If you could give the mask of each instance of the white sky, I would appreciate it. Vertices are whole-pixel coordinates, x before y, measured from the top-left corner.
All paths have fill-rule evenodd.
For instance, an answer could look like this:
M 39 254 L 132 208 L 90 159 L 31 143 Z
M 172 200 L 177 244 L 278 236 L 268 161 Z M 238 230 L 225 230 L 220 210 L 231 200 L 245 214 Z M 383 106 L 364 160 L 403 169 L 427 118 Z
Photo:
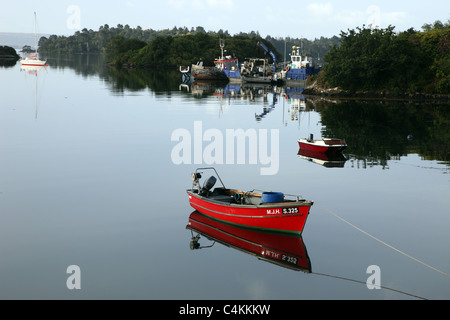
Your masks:
M 309 1 L 297 0 L 272 1 L 264 0 L 146 0 L 68 0 L 39 0 L 22 0 L 18 2 L 7 0 L 0 0 L 0 32 L 34 32 L 33 11 L 37 12 L 39 33 L 63 35 L 69 35 L 84 28 L 96 30 L 102 25 L 107 24 L 112 27 L 119 24 L 158 30 L 176 27 L 194 27 L 201 26 L 208 31 L 228 30 L 231 35 L 241 32 L 258 31 L 264 38 L 267 34 L 276 37 L 304 37 L 311 39 L 322 36 L 329 37 L 340 34 L 341 30 L 353 29 L 359 26 L 373 24 L 384 28 L 391 24 L 395 26 L 397 31 L 402 31 L 412 27 L 417 30 L 421 30 L 421 26 L 426 23 L 432 23 L 437 20 L 446 21 L 450 18 L 450 0 L 375 1 L 359 0 L 344 1 L 326 0 Z

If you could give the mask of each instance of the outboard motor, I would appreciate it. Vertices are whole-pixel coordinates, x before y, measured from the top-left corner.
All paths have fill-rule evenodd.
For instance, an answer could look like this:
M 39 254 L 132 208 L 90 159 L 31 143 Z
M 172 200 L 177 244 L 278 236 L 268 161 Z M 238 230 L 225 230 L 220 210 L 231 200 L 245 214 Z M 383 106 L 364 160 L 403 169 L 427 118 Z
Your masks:
M 215 184 L 217 180 L 216 177 L 212 176 L 211 176 L 204 182 L 203 187 L 201 191 L 201 194 L 206 195 L 212 189 Z
M 200 190 L 199 179 L 201 179 L 201 177 L 202 177 L 200 173 L 199 173 L 196 172 L 191 174 L 191 178 L 193 182 L 192 188 L 193 190 L 195 186 L 198 190 Z

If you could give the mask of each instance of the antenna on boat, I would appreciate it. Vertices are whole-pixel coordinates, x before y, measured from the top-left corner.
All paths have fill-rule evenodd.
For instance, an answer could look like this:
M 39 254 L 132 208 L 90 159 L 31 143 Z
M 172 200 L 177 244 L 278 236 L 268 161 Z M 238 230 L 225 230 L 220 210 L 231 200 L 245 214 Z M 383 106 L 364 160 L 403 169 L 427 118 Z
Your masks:
M 225 41 L 224 39 L 220 39 L 221 56 L 221 59 L 224 60 L 224 53 Z

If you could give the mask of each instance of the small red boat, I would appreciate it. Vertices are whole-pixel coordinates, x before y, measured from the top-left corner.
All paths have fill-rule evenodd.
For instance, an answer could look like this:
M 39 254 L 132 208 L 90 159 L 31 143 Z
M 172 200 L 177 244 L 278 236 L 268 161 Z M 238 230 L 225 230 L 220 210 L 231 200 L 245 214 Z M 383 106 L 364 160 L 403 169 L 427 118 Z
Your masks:
M 214 168 L 199 168 L 192 175 L 193 184 L 191 189 L 187 190 L 190 205 L 202 214 L 220 222 L 265 233 L 282 234 L 293 236 L 300 236 L 302 232 L 311 207 L 314 202 L 304 199 L 299 195 L 291 195 L 278 192 L 265 192 L 263 191 L 259 193 L 254 190 L 247 192 L 235 189 L 229 189 L 225 187 L 221 179 Z M 199 181 L 202 177 L 200 170 L 213 170 L 215 174 L 209 177 L 201 188 Z M 218 178 L 223 187 L 217 187 L 212 190 Z
M 346 142 L 344 139 L 330 138 L 326 138 L 314 140 L 312 133 L 309 139 L 298 139 L 298 143 L 301 150 L 307 150 L 315 152 L 329 153 L 333 153 L 340 152 L 347 148 Z
M 263 261 L 270 262 L 282 267 L 297 271 L 302 271 L 307 273 L 311 273 L 311 263 L 304 243 L 302 237 L 292 237 L 262 233 L 239 228 L 210 219 L 197 211 L 190 213 L 188 224 L 186 228 L 198 234 L 196 236 L 192 233 L 190 248 L 194 250 L 212 247 L 216 242 L 254 256 Z M 201 235 L 214 243 L 211 245 L 201 246 L 199 242 Z

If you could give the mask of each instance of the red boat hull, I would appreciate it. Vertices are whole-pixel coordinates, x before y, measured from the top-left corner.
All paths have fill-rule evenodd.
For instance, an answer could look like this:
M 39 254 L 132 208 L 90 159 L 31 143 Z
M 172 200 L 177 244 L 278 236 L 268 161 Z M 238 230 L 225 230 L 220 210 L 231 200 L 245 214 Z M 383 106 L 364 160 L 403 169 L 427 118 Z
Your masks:
M 186 228 L 197 232 L 212 240 L 216 241 L 249 254 L 257 256 L 259 259 L 273 263 L 291 269 L 307 272 L 311 272 L 311 265 L 306 248 L 301 237 L 290 237 L 261 233 L 235 227 L 212 220 L 195 210 L 190 216 L 188 224 Z
M 325 143 L 324 140 L 315 140 L 311 141 L 307 139 L 299 139 L 298 142 L 300 150 L 321 153 L 337 153 L 343 151 L 347 146 L 344 140 L 330 140 Z
M 304 228 L 311 207 L 313 203 L 310 201 L 277 203 L 257 205 L 224 204 L 216 201 L 212 201 L 205 197 L 200 196 L 188 189 L 189 201 L 191 206 L 201 213 L 209 217 L 222 223 L 225 223 L 242 228 L 246 228 L 265 233 L 282 234 L 293 236 L 300 236 Z

